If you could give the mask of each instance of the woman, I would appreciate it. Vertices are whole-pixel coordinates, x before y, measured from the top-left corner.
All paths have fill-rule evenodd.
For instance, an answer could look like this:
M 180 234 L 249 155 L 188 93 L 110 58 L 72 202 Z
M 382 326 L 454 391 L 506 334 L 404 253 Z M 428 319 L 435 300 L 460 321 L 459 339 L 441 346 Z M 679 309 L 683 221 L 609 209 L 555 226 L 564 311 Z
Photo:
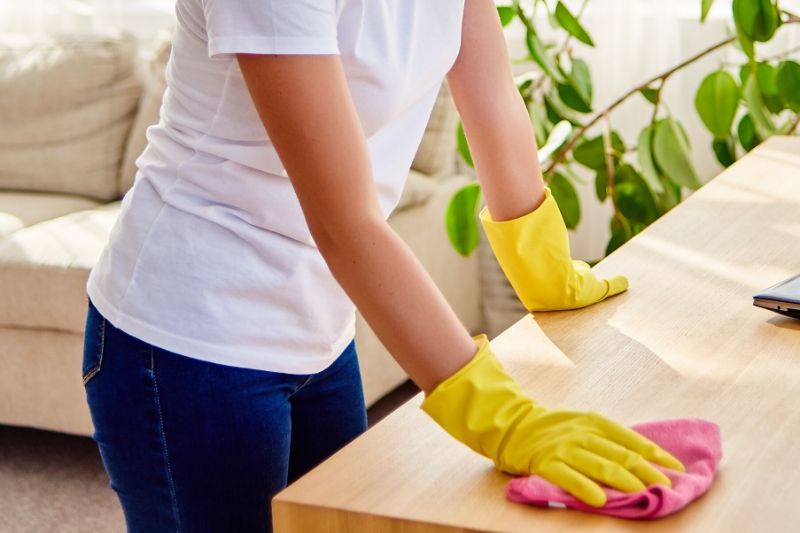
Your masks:
M 119 494 L 129 531 L 262 531 L 271 529 L 270 500 L 275 493 L 365 430 L 366 418 L 353 338 L 356 307 L 386 347 L 427 396 L 422 406 L 443 428 L 509 473 L 537 473 L 595 506 L 606 500 L 598 482 L 629 491 L 670 480 L 648 462 L 679 469 L 683 465 L 650 441 L 596 414 L 547 410 L 527 397 L 494 359 L 486 335 L 470 336 L 406 245 L 387 224 L 445 75 L 463 120 L 487 203 L 482 218 L 495 250 L 522 299 L 556 308 L 583 306 L 625 289 L 624 282 L 599 280 L 588 269 L 569 259 L 562 219 L 542 181 L 528 115 L 512 80 L 505 43 L 492 0 L 180 0 L 160 123 L 147 131 L 149 145 L 137 162 L 139 172 L 104 251 L 86 284 L 89 298 L 83 374 L 97 442 L 113 488 Z M 503 247 L 532 237 L 534 246 L 519 256 Z

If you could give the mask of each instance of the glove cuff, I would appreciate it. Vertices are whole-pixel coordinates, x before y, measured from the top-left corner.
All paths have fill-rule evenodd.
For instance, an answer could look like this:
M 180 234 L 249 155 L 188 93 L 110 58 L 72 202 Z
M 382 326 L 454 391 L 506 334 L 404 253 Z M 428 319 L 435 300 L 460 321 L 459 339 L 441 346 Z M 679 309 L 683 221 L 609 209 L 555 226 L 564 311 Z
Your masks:
M 587 263 L 571 260 L 568 232 L 557 204 L 549 188 L 545 188 L 545 199 L 537 209 L 520 217 L 504 221 L 494 221 L 486 207 L 481 210 L 479 216 L 488 241 L 499 264 L 522 304 L 531 312 L 580 308 L 597 302 L 627 289 L 627 280 L 620 278 L 613 288 L 608 281 L 598 279 Z
M 549 188 L 545 188 L 545 199 L 538 208 L 518 218 L 501 221 L 493 220 L 486 206 L 480 211 L 479 217 L 488 241 L 501 268 L 523 305 L 530 311 L 553 310 L 574 307 L 575 287 L 569 286 L 574 274 L 570 253 L 568 233 L 556 201 Z
M 507 471 L 512 470 L 505 459 L 503 451 L 508 430 L 523 416 L 541 408 L 535 405 L 532 399 L 525 394 L 514 379 L 506 373 L 498 359 L 494 356 L 486 334 L 472 336 L 478 347 L 478 351 L 469 363 L 440 383 L 423 401 L 421 408 L 448 433 L 477 452 L 493 460 L 498 467 Z
M 485 359 L 494 357 L 491 351 L 488 336 L 484 333 L 472 336 L 473 341 L 477 345 L 478 349 L 472 359 L 464 366 L 441 382 L 427 397 L 421 406 L 425 411 L 427 403 L 428 406 L 435 401 L 429 401 L 432 397 L 446 395 L 448 390 L 458 386 L 463 380 L 469 380 L 469 375 L 481 371 L 480 367 L 485 365 Z
M 558 216 L 561 216 L 560 211 L 549 187 L 544 187 L 544 198 L 540 205 L 535 209 L 519 217 L 513 219 L 497 221 L 492 218 L 487 206 L 484 206 L 479 213 L 479 217 L 482 223 L 497 226 L 507 226 L 505 227 L 517 226 L 521 224 L 542 223 L 536 219 L 545 218 L 551 216 L 554 208 Z

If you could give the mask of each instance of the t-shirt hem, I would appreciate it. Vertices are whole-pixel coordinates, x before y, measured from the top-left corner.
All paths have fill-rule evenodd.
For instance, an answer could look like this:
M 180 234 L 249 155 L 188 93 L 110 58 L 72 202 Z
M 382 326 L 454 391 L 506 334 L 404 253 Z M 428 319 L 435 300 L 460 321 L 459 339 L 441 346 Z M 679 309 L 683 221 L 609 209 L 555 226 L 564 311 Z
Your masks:
M 134 317 L 121 313 L 119 309 L 108 301 L 98 288 L 91 283 L 91 277 L 86 286 L 87 295 L 98 310 L 113 326 L 138 339 L 171 352 L 194 359 L 233 367 L 300 375 L 314 374 L 323 371 L 333 363 L 355 337 L 355 312 L 339 337 L 331 345 L 331 352 L 324 356 L 298 356 L 288 357 L 285 361 L 265 360 L 265 351 L 262 347 L 256 350 L 242 347 L 232 348 L 211 343 L 207 343 L 165 332 Z
M 229 36 L 216 36 L 208 38 L 208 57 L 212 58 L 222 55 L 239 53 L 272 54 L 340 54 L 336 38 L 308 37 L 283 37 L 277 36 L 269 37 L 261 36 L 233 35 Z

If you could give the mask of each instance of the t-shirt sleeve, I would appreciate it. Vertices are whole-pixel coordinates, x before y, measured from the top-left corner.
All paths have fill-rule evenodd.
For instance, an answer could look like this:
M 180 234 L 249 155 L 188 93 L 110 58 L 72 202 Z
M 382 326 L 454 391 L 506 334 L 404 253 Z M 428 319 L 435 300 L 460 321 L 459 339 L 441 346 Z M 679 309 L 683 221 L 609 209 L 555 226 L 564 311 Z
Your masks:
M 225 54 L 245 53 L 264 54 L 338 54 L 336 0 L 203 0 L 209 57 L 213 58 Z

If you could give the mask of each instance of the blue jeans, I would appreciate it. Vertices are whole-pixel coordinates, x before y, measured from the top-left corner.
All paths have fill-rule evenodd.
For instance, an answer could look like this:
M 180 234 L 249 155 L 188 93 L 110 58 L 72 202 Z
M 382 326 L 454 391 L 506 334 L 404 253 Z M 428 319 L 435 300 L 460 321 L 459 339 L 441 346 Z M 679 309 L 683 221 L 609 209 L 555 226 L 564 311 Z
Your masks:
M 89 300 L 84 345 L 83 378 L 94 427 L 94 436 L 112 488 L 118 493 L 129 532 L 271 532 L 271 498 L 288 484 L 334 453 L 366 429 L 366 414 L 354 340 L 330 367 L 313 375 L 295 375 L 240 368 L 206 362 L 164 350 L 131 336 L 109 323 Z

